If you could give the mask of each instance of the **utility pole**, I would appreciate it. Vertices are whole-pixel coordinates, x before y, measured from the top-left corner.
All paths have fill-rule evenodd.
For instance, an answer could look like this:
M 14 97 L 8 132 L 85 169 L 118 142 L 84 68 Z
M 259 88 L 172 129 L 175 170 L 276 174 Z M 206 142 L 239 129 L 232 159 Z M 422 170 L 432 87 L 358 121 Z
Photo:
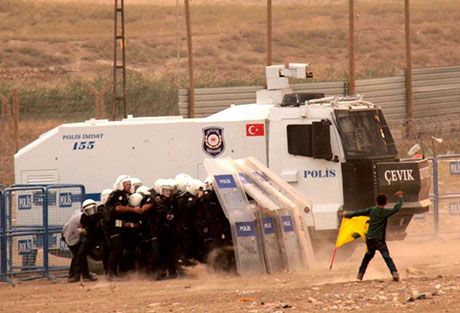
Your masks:
M 194 86 L 193 63 L 192 40 L 192 35 L 190 17 L 190 13 L 189 0 L 184 0 L 185 8 L 186 25 L 187 33 L 188 58 L 189 80 L 189 117 L 195 117 L 195 99 Z
M 266 65 L 268 66 L 272 65 L 272 0 L 267 0 L 267 56 Z
M 112 119 L 116 121 L 117 113 L 117 105 L 120 101 L 123 105 L 123 114 L 125 118 L 127 117 L 126 98 L 126 77 L 125 54 L 125 37 L 124 14 L 124 0 L 114 0 L 114 44 L 113 67 L 113 88 L 112 111 Z M 118 87 L 122 87 L 120 92 Z
M 354 0 L 349 0 L 349 67 L 348 90 L 348 95 L 353 95 L 356 93 L 355 86 L 355 54 L 354 31 Z
M 404 4 L 405 8 L 405 36 L 406 58 L 406 114 L 408 122 L 407 129 L 408 135 L 411 136 L 413 129 L 412 121 L 413 117 L 413 101 L 412 78 L 412 70 L 411 49 L 411 45 L 410 38 L 411 38 L 410 31 L 410 5 L 409 0 L 405 0 Z
M 179 10 L 179 0 L 176 0 L 176 26 L 177 46 L 177 60 L 176 75 L 176 79 L 178 79 L 179 75 L 180 66 L 181 40 L 180 32 L 179 15 L 180 14 Z

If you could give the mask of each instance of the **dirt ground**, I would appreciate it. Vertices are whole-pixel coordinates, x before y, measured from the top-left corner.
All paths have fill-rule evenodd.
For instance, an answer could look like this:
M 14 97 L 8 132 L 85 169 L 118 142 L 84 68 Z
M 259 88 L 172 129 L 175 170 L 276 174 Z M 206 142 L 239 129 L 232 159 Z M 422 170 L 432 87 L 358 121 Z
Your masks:
M 417 232 L 415 226 L 413 230 L 403 242 L 389 242 L 389 249 L 402 277 L 402 282 L 392 282 L 380 254 L 371 263 L 363 282 L 356 281 L 355 277 L 364 249 L 363 245 L 359 246 L 350 259 L 345 262 L 335 264 L 333 269 L 329 272 L 329 257 L 318 261 L 317 269 L 302 273 L 286 273 L 249 277 L 243 277 L 213 273 L 203 265 L 190 269 L 186 278 L 164 281 L 151 281 L 139 276 L 133 276 L 122 282 L 108 282 L 101 276 L 97 282 L 69 284 L 64 278 L 58 278 L 55 282 L 45 279 L 23 282 L 17 280 L 15 286 L 0 282 L 0 312 L 48 313 L 59 312 L 111 312 L 115 313 L 142 312 L 245 312 L 249 313 L 328 312 L 460 312 L 460 267 L 458 246 L 460 242 L 460 234 L 442 234 L 437 237 Z

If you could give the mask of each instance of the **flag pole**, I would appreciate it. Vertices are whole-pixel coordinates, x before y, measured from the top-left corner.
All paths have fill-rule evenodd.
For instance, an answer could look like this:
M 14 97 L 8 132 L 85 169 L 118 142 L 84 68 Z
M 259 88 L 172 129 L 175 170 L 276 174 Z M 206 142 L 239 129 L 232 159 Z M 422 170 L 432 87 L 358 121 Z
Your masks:
M 338 248 L 336 247 L 335 247 L 332 258 L 329 270 L 331 270 L 335 259 L 336 253 Z
M 336 253 L 338 248 L 337 243 L 339 238 L 342 231 L 343 218 L 342 217 L 341 224 L 339 230 L 339 231 L 336 242 L 335 247 L 332 258 L 329 270 L 331 270 L 335 259 Z

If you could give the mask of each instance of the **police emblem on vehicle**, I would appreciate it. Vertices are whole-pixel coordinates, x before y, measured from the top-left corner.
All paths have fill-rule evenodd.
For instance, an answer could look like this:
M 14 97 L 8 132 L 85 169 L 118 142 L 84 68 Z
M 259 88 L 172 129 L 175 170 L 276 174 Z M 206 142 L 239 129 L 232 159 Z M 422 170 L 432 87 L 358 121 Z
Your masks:
M 203 129 L 203 151 L 207 154 L 212 157 L 216 157 L 224 152 L 225 148 L 223 133 L 224 129 L 219 127 L 208 127 Z

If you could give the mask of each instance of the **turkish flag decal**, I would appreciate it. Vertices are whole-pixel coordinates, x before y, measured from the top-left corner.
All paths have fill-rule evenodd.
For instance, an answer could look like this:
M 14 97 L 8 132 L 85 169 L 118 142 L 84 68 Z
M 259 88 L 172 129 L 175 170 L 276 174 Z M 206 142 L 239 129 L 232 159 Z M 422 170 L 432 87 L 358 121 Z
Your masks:
M 262 123 L 260 124 L 246 124 L 246 135 L 249 136 L 264 136 L 264 124 Z

